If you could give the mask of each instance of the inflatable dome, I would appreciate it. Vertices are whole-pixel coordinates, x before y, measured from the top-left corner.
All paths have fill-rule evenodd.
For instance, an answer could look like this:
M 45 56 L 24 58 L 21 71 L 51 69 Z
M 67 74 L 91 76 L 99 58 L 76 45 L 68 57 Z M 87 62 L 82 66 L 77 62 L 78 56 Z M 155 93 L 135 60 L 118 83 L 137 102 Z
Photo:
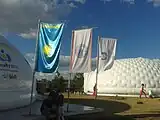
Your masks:
M 153 94 L 160 96 L 160 60 L 158 59 L 135 58 L 130 58 L 128 59 L 123 59 L 115 60 L 114 64 L 111 69 L 108 70 L 103 72 L 99 73 L 98 78 L 98 85 L 97 83 L 98 94 L 105 94 L 103 95 L 110 94 L 114 94 L 119 95 L 117 94 L 124 95 L 138 95 L 140 90 L 141 85 L 142 83 L 145 84 L 146 90 L 146 91 L 151 90 L 152 90 Z M 89 93 L 93 92 L 93 86 L 95 85 L 96 79 L 96 73 L 94 72 L 90 72 L 92 73 L 85 73 L 84 76 L 84 92 Z
M 12 45 L 2 36 L 0 36 L 0 110 L 9 109 L 24 106 L 29 104 L 30 102 L 30 96 L 32 81 L 32 71 L 30 66 L 22 54 Z M 35 97 L 36 90 L 35 86 L 34 89 L 34 95 Z

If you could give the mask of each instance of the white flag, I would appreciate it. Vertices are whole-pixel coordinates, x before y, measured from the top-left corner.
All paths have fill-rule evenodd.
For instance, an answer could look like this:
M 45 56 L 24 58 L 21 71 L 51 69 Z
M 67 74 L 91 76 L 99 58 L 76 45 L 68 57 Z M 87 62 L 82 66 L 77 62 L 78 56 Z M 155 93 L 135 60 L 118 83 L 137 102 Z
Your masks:
M 92 43 L 92 29 L 84 29 L 82 30 L 77 30 L 73 31 L 72 36 L 72 46 L 71 53 L 70 68 L 70 72 L 75 73 L 79 73 L 90 72 L 91 70 L 91 59 Z
M 104 71 L 110 69 L 113 65 L 115 57 L 116 51 L 116 49 L 117 39 L 107 38 L 100 38 L 99 43 L 99 69 L 97 70 L 102 71 Z

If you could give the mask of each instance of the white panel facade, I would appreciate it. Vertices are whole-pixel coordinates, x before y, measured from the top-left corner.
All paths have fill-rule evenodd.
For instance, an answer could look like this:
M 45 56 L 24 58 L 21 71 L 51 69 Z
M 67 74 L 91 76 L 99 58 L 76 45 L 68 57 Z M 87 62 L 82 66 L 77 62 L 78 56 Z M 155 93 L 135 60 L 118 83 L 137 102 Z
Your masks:
M 7 109 L 24 106 L 24 105 L 28 105 L 30 101 L 30 97 L 32 78 L 32 70 L 30 66 L 27 62 L 22 54 L 12 45 L 2 36 L 0 36 L 0 110 Z M 36 93 L 36 84 L 34 84 L 34 97 Z M 24 47 L 26 47 L 25 45 Z
M 135 95 L 139 94 L 139 91 L 142 83 L 146 84 L 146 90 L 152 90 L 154 94 L 159 95 L 160 95 L 160 60 L 158 59 L 135 58 L 134 58 L 131 58 L 127 59 L 123 59 L 115 60 L 115 62 L 112 68 L 109 70 L 99 73 L 98 78 L 98 93 L 109 94 L 120 94 Z M 92 92 L 93 90 L 93 86 L 95 85 L 96 79 L 96 73 L 94 72 L 90 73 L 85 73 L 84 76 L 84 90 L 87 94 L 87 92 Z

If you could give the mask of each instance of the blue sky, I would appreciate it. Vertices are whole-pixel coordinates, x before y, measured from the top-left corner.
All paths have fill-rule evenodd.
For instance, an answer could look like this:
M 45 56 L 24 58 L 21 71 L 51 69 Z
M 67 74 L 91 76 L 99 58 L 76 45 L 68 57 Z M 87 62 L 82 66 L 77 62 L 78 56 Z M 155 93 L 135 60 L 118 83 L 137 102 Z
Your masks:
M 61 54 L 64 55 L 70 55 L 71 33 L 72 30 L 79 28 L 82 26 L 95 27 L 99 27 L 93 31 L 93 57 L 97 56 L 96 55 L 97 45 L 97 39 L 98 35 L 105 37 L 117 38 L 118 40 L 116 57 L 119 58 L 141 57 L 154 58 L 160 58 L 160 7 L 156 7 L 151 3 L 146 2 L 146 0 L 136 0 L 134 5 L 127 2 L 122 3 L 118 0 L 113 0 L 104 4 L 104 2 L 99 0 L 86 0 L 85 4 L 77 4 L 78 7 L 73 9 L 69 14 L 60 18 L 62 20 L 69 20 L 65 28 L 62 41 L 62 45 Z M 13 44 L 23 53 L 34 52 L 35 48 L 35 39 L 25 39 L 19 36 L 13 32 L 4 33 L 7 39 Z

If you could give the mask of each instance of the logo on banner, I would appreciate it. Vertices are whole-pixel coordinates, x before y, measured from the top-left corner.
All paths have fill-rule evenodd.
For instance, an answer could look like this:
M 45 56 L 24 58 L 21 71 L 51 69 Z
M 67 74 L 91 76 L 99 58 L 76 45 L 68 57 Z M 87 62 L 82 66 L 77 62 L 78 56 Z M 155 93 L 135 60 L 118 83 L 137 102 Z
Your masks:
M 7 62 L 11 62 L 11 57 L 6 53 L 5 52 L 2 48 L 0 51 L 0 61 Z
M 44 52 L 46 56 L 50 56 L 52 48 L 50 45 L 45 45 L 43 49 Z
M 14 70 L 12 69 L 18 69 L 18 66 L 11 63 L 12 61 L 11 56 L 10 55 L 6 53 L 4 49 L 1 49 L 0 52 L 0 62 L 1 60 L 0 65 L 0 69 L 1 71 L 5 70 L 6 71 L 10 71 L 10 69 Z M 5 69 L 4 70 L 4 68 L 5 68 Z
M 108 54 L 105 52 L 101 52 L 101 60 L 107 60 L 108 58 Z
M 10 55 L 3 49 L 0 49 L 0 62 L 1 60 L 0 65 L 0 70 L 2 74 L 0 75 L 5 79 L 3 80 L 8 79 L 17 79 L 16 71 L 17 73 L 18 71 L 18 66 L 13 64 L 12 65 L 12 60 Z
M 88 53 L 86 46 L 83 44 L 82 44 L 78 46 L 77 45 L 76 54 L 79 58 L 87 56 L 87 51 Z

